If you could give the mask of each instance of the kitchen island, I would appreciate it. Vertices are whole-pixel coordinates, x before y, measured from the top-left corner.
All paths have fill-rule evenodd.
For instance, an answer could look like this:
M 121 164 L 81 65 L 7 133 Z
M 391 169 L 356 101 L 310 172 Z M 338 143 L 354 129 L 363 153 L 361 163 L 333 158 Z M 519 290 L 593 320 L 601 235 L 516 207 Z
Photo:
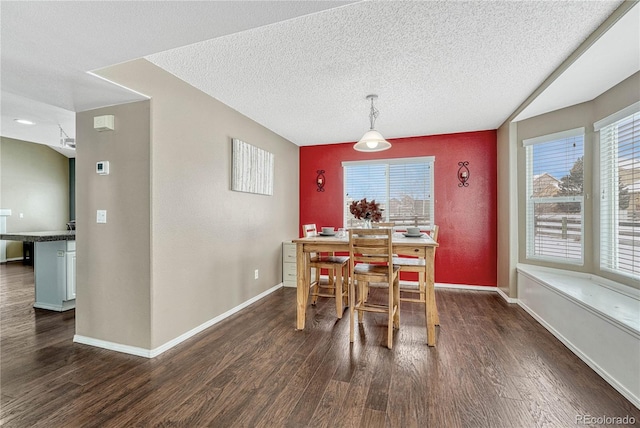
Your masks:
M 63 231 L 25 232 L 0 234 L 0 240 L 34 242 L 34 264 L 35 300 L 34 307 L 44 309 L 58 311 L 64 311 L 75 308 L 75 230 Z

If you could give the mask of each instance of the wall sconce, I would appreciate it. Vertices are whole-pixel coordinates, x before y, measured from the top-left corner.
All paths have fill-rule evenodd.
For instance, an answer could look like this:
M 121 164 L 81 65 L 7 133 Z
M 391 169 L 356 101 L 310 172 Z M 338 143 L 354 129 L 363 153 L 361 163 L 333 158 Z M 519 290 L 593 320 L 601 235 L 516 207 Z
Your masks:
M 324 175 L 325 171 L 323 170 L 317 170 L 316 185 L 317 183 L 317 192 L 323 192 L 325 191 L 324 187 L 326 180 Z
M 469 185 L 468 181 L 470 174 L 468 167 L 469 162 L 467 161 L 460 161 L 462 162 L 458 162 L 459 168 L 457 173 L 457 177 L 460 182 L 458 185 L 460 187 L 468 187 Z

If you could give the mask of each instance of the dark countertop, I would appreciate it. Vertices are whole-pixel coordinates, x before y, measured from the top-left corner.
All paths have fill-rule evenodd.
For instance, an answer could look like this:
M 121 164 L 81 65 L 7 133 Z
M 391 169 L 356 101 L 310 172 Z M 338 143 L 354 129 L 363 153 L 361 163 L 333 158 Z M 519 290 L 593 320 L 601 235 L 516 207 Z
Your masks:
M 62 230 L 58 231 L 25 232 L 21 232 L 0 234 L 0 240 L 32 242 L 56 241 L 65 240 L 75 240 L 75 230 Z

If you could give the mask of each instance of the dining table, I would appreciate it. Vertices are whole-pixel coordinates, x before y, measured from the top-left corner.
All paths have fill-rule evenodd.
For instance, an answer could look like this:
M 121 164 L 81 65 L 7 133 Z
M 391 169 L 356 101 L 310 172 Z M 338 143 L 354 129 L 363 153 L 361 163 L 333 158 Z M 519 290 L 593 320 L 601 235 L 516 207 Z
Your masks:
M 297 322 L 296 326 L 297 330 L 303 330 L 305 326 L 306 309 L 308 304 L 310 277 L 311 273 L 310 266 L 310 254 L 315 253 L 349 253 L 349 239 L 347 234 L 339 234 L 324 236 L 320 233 L 314 236 L 302 237 L 291 241 L 296 244 L 297 294 Z M 425 233 L 418 237 L 408 237 L 400 232 L 393 232 L 392 241 L 393 252 L 399 256 L 409 256 L 425 259 L 425 269 L 424 273 L 425 279 L 427 314 L 427 346 L 435 346 L 436 306 L 434 284 L 434 266 L 435 250 L 439 244 Z

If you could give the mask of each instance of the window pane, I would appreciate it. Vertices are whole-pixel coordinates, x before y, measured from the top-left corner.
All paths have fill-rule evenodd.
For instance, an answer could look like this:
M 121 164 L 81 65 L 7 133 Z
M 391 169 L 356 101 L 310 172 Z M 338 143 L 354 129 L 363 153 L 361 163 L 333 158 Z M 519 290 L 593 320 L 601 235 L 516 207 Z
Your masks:
M 583 171 L 584 135 L 579 135 L 528 145 L 527 153 L 527 258 L 542 258 L 555 261 L 582 262 L 583 258 L 583 208 L 584 176 Z
M 534 203 L 534 240 L 533 244 L 534 254 L 580 261 L 582 257 L 582 245 L 581 241 L 582 227 L 581 202 L 549 203 Z
M 348 209 L 351 202 L 365 198 L 369 201 L 375 200 L 383 210 L 383 221 L 395 222 L 398 226 L 407 225 L 417 225 L 428 229 L 433 223 L 433 206 L 432 201 L 433 179 L 432 172 L 433 158 L 413 158 L 409 159 L 378 160 L 370 162 L 360 162 L 344 165 L 345 189 L 344 211 L 345 227 L 362 227 L 363 221 L 355 219 Z
M 601 155 L 601 248 L 601 268 L 625 275 L 640 277 L 640 113 L 636 113 L 602 129 L 600 133 Z
M 349 166 L 344 168 L 345 186 L 346 192 L 345 201 L 345 227 L 349 228 L 362 226 L 363 221 L 355 219 L 350 213 L 349 206 L 352 201 L 359 200 L 365 198 L 369 201 L 374 200 L 380 204 L 380 208 L 383 209 L 383 217 L 386 217 L 387 205 L 387 179 L 386 177 L 387 165 L 378 163 L 376 164 L 362 164 Z
M 389 178 L 390 193 L 389 214 L 388 221 L 394 222 L 398 225 L 408 225 L 421 226 L 425 228 L 431 228 L 430 214 L 431 212 L 431 188 L 430 184 L 431 178 L 430 164 L 391 164 L 389 167 Z

